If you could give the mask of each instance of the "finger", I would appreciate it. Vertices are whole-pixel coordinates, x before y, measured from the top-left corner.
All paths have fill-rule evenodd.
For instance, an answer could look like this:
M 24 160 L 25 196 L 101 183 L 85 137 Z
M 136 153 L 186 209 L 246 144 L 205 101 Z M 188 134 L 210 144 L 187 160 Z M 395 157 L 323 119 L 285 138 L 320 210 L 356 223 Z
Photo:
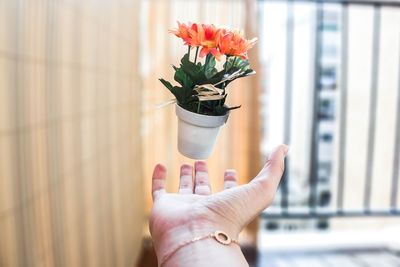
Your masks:
M 194 190 L 195 194 L 204 195 L 210 195 L 211 193 L 211 188 L 209 182 L 209 177 L 208 170 L 206 162 L 202 161 L 199 161 L 195 162 L 195 181 Z
M 238 179 L 236 170 L 232 169 L 228 169 L 230 170 L 226 170 L 224 174 L 224 190 L 232 188 L 238 185 Z
M 180 178 L 179 189 L 178 193 L 183 194 L 193 194 L 193 170 L 192 166 L 188 165 L 189 164 L 185 164 L 181 166 L 180 173 Z
M 162 194 L 166 193 L 165 192 L 166 176 L 166 168 L 161 164 L 157 164 L 154 169 L 152 179 L 152 192 L 153 200 L 154 200 Z
M 276 190 L 278 186 L 284 171 L 284 160 L 288 152 L 289 148 L 287 145 L 280 145 L 273 150 L 269 156 L 266 163 L 263 168 L 258 175 L 254 178 L 252 182 L 261 182 L 262 186 L 270 188 Z
M 253 199 L 255 199 L 260 205 L 258 212 L 259 212 L 267 207 L 272 204 L 273 199 L 274 201 L 275 194 L 282 176 L 285 169 L 285 158 L 290 148 L 286 145 L 280 145 L 273 150 L 264 166 L 260 172 L 249 184 L 250 190 L 256 194 Z
M 284 159 L 288 151 L 288 147 L 285 145 L 281 145 L 274 149 L 274 150 L 270 155 L 264 167 L 256 177 L 248 184 L 224 191 L 222 195 L 227 194 L 229 198 L 238 200 L 239 205 L 244 206 L 246 211 L 244 216 L 244 220 L 243 224 L 246 224 L 258 214 L 272 203 L 277 188 L 284 169 Z

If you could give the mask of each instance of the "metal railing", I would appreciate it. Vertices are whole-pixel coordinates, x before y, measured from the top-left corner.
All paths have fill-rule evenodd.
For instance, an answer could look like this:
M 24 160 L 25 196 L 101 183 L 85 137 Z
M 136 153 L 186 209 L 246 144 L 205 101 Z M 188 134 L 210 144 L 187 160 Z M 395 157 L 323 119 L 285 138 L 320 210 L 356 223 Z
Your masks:
M 290 145 L 292 117 L 293 59 L 293 53 L 295 44 L 294 35 L 294 5 L 299 2 L 315 5 L 315 34 L 314 39 L 315 45 L 312 118 L 310 158 L 308 184 L 309 188 L 308 197 L 308 203 L 300 209 L 291 209 L 289 201 L 290 197 L 289 189 L 290 177 L 289 172 L 285 171 L 280 187 L 280 199 L 279 208 L 265 211 L 261 216 L 265 218 L 296 218 L 300 219 L 313 218 L 348 217 L 356 217 L 373 216 L 377 217 L 400 216 L 400 208 L 397 203 L 399 198 L 400 132 L 400 57 L 399 62 L 397 93 L 396 119 L 393 162 L 387 164 L 393 168 L 391 180 L 390 196 L 387 207 L 376 209 L 371 208 L 371 199 L 373 179 L 373 169 L 375 157 L 375 144 L 377 121 L 377 94 L 380 58 L 382 7 L 388 7 L 400 10 L 400 1 L 346 1 L 338 0 L 322 1 L 300 0 L 259 0 L 263 2 L 276 2 L 285 3 L 287 8 L 286 37 L 285 102 L 284 142 Z M 366 164 L 363 193 L 363 205 L 359 208 L 350 210 L 345 208 L 344 202 L 345 196 L 345 170 L 347 161 L 346 148 L 347 144 L 346 133 L 348 123 L 347 113 L 348 89 L 349 9 L 353 5 L 361 5 L 368 6 L 373 8 L 372 51 L 369 96 L 370 106 L 368 117 L 367 150 L 366 156 Z M 341 43 L 340 66 L 340 114 L 338 118 L 339 132 L 337 176 L 336 201 L 333 208 L 321 209 L 318 187 L 320 186 L 318 177 L 320 141 L 319 124 L 321 120 L 319 115 L 321 87 L 320 83 L 322 52 L 322 31 L 324 20 L 324 7 L 326 3 L 339 5 L 341 12 L 340 45 Z M 290 170 L 291 160 L 290 155 L 286 160 L 286 169 Z M 395 33 L 400 39 L 400 32 Z

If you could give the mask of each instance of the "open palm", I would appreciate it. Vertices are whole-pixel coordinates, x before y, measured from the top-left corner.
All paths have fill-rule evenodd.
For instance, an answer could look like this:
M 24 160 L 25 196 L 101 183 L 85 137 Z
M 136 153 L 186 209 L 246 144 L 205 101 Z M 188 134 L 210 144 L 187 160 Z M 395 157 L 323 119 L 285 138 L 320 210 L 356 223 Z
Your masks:
M 222 230 L 236 239 L 241 229 L 245 226 L 263 210 L 271 204 L 284 169 L 284 159 L 288 149 L 286 145 L 281 145 L 272 152 L 264 167 L 256 177 L 248 184 L 237 186 L 238 177 L 234 170 L 227 170 L 224 175 L 224 190 L 212 195 L 206 163 L 202 161 L 195 162 L 194 170 L 191 165 L 181 165 L 179 189 L 177 193 L 165 193 L 166 168 L 162 165 L 157 165 L 154 170 L 152 184 L 152 190 L 154 203 L 150 219 L 150 229 L 153 239 L 161 241 L 155 243 L 158 256 L 165 254 L 169 247 L 174 246 L 180 240 L 189 240 L 195 236 L 202 235 L 218 230 Z

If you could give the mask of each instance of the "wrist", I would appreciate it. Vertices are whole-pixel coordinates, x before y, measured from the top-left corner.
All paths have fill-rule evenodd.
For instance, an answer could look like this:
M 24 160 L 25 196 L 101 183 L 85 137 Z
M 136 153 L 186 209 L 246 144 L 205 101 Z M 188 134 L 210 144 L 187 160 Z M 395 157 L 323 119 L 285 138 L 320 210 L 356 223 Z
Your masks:
M 214 232 L 217 228 L 213 225 L 208 222 L 198 220 L 183 223 L 170 227 L 163 227 L 164 231 L 162 232 L 157 231 L 157 235 L 153 235 L 154 247 L 159 261 L 163 258 L 174 249 L 184 242 L 191 240 L 196 237 L 204 236 Z
M 155 249 L 159 263 L 164 265 L 162 266 L 188 266 L 182 263 L 188 260 L 192 265 L 194 260 L 199 261 L 210 259 L 214 254 L 218 259 L 218 253 L 222 251 L 228 252 L 241 253 L 239 245 L 234 243 L 235 241 L 228 245 L 224 245 L 220 243 L 212 236 L 216 230 L 220 230 L 227 234 L 232 240 L 237 240 L 239 231 L 225 228 L 223 226 L 214 224 L 207 221 L 196 220 L 169 228 L 158 236 L 153 236 Z M 201 238 L 201 240 L 193 240 L 193 239 Z M 188 255 L 191 259 L 186 259 Z M 201 266 L 209 266 L 207 265 L 198 265 Z M 168 257 L 167 261 L 164 257 Z
M 238 244 L 236 243 L 232 243 L 228 245 L 219 244 L 214 238 L 208 238 L 187 244 L 179 249 L 169 258 L 165 261 L 159 262 L 159 266 L 164 267 L 175 267 L 186 266 L 197 267 L 220 266 L 239 267 L 248 266 L 248 265 Z

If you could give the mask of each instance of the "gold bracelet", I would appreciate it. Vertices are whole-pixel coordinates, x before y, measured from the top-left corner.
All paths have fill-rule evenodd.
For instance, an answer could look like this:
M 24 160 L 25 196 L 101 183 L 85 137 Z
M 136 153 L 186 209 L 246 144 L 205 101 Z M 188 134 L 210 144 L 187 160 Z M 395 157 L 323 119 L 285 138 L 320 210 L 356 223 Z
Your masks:
M 171 251 L 166 254 L 162 259 L 159 265 L 161 267 L 166 263 L 167 260 L 179 250 L 183 247 L 194 242 L 209 238 L 213 238 L 218 242 L 224 245 L 229 245 L 232 243 L 239 245 L 238 241 L 229 237 L 225 232 L 218 230 L 213 233 L 206 235 L 198 237 L 196 237 L 188 241 L 186 241 L 180 244 L 175 248 Z

